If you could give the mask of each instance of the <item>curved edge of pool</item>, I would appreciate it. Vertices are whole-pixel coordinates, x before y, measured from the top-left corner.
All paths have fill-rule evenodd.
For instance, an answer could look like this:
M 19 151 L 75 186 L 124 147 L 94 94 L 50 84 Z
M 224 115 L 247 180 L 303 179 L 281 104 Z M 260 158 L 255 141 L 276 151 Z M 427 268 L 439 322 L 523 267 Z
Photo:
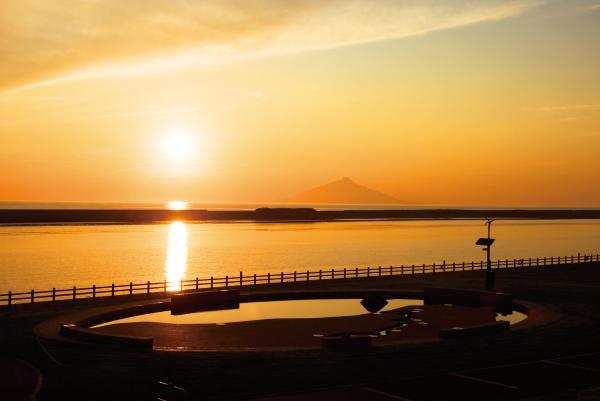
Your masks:
M 149 352 L 153 352 L 153 338 L 105 334 L 95 331 L 91 327 L 112 321 L 138 315 L 169 310 L 171 302 L 170 298 L 114 305 L 109 307 L 94 308 L 68 315 L 62 316 L 42 322 L 35 327 L 35 334 L 43 340 L 122 348 L 133 350 Z M 398 291 L 392 290 L 349 290 L 321 291 L 265 292 L 245 293 L 240 297 L 240 302 L 258 302 L 283 300 L 363 298 L 367 295 L 376 295 L 388 298 L 396 298 L 420 300 L 424 299 L 425 290 Z M 526 314 L 527 318 L 509 327 L 511 331 L 525 329 L 554 321 L 560 317 L 560 312 L 554 307 L 521 300 L 513 300 L 511 304 L 513 310 Z M 460 338 L 484 334 L 490 334 L 508 330 L 509 322 L 496 321 L 489 324 L 463 328 L 447 338 Z M 204 350 L 192 350 L 192 352 L 201 352 Z M 422 342 L 435 342 L 429 339 Z M 445 337 L 441 334 L 439 340 Z M 459 291 L 464 294 L 464 289 Z

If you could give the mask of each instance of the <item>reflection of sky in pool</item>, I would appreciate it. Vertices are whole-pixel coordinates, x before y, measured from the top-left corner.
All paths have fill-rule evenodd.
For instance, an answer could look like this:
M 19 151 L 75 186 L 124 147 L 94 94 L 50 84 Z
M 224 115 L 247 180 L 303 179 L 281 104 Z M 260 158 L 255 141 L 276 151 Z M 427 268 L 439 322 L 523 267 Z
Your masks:
M 241 303 L 239 309 L 199 312 L 181 315 L 171 315 L 169 311 L 145 314 L 112 321 L 98 326 L 120 323 L 145 322 L 156 322 L 176 324 L 191 324 L 230 323 L 244 321 L 272 319 L 284 319 L 321 318 L 341 316 L 351 316 L 369 313 L 360 303 L 361 299 L 312 299 L 310 300 L 295 300 L 260 302 Z M 390 310 L 410 305 L 423 305 L 423 300 L 391 299 L 382 311 Z
M 512 311 L 511 313 L 507 314 L 503 314 L 497 313 L 496 316 L 496 321 L 507 321 L 512 325 L 520 322 L 526 319 L 527 315 L 517 311 Z

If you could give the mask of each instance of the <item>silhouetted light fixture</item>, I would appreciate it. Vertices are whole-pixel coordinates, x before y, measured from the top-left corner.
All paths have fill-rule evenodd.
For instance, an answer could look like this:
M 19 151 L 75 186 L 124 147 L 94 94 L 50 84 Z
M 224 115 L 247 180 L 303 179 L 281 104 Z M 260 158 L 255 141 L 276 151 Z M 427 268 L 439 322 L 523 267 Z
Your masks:
M 487 255 L 487 266 L 486 273 L 485 286 L 486 290 L 492 289 L 494 286 L 494 273 L 491 268 L 491 247 L 495 240 L 494 238 L 491 238 L 491 225 L 494 220 L 488 219 L 486 223 L 488 227 L 488 234 L 487 238 L 480 238 L 476 241 L 476 245 L 485 247 L 481 250 L 486 251 Z

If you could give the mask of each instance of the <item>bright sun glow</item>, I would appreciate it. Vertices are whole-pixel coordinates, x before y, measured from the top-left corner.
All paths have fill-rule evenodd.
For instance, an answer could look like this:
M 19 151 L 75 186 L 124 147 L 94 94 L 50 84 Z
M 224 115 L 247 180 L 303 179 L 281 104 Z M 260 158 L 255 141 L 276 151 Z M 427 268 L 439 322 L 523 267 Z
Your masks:
M 162 143 L 162 151 L 166 159 L 171 162 L 178 163 L 187 161 L 193 156 L 193 146 L 194 144 L 193 137 L 190 133 L 183 130 L 173 130 L 167 134 Z
M 173 200 L 174 201 L 169 201 L 167 204 L 167 209 L 172 210 L 186 210 L 188 206 L 187 202 L 183 201 Z

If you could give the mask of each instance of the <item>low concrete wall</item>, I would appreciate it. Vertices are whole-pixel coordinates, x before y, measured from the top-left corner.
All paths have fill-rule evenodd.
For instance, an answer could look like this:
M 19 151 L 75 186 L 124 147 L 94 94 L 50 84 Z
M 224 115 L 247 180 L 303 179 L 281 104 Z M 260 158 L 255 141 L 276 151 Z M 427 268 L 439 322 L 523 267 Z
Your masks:
M 498 292 L 440 288 L 425 288 L 423 299 L 426 304 L 452 304 L 464 306 L 491 306 L 499 310 L 504 310 L 508 311 L 512 310 L 512 296 L 509 294 Z
M 171 297 L 171 314 L 176 315 L 197 312 L 230 309 L 238 309 L 240 301 L 240 290 L 218 290 L 216 291 L 205 291 L 194 293 L 175 295 Z

